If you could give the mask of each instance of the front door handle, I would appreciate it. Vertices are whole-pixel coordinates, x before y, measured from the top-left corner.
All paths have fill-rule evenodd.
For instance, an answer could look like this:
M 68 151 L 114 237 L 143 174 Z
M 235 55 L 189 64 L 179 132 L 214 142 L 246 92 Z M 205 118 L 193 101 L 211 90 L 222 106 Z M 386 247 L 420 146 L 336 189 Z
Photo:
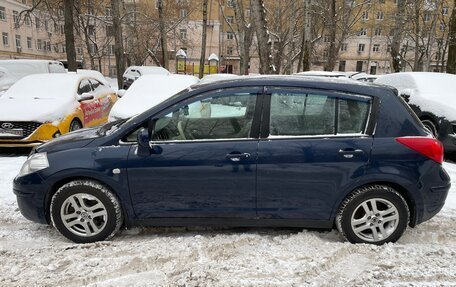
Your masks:
M 238 162 L 242 160 L 250 158 L 250 153 L 231 153 L 226 155 L 226 158 L 234 162 Z
M 364 154 L 364 151 L 360 149 L 346 149 L 344 150 L 340 149 L 339 152 L 343 157 L 348 159 L 352 158 L 356 155 L 360 155 Z

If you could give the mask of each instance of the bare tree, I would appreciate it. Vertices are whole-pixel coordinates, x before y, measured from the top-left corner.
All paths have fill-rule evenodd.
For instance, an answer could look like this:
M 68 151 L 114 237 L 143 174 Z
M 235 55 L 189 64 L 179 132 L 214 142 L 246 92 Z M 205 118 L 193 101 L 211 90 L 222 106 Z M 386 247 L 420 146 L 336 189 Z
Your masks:
M 64 20 L 65 18 L 64 24 L 65 40 L 67 59 L 68 67 L 68 71 L 77 71 L 76 54 L 75 44 L 74 29 L 74 15 L 73 11 L 74 7 L 74 0 L 64 0 Z
M 206 51 L 207 39 L 206 41 L 207 35 L 207 31 L 208 11 L 208 0 L 203 0 L 202 8 L 203 8 L 202 12 L 203 19 L 202 36 L 201 49 L 201 53 L 199 71 L 199 76 L 201 79 L 204 75 L 205 61 L 206 55 Z
M 403 61 L 403 57 L 401 53 L 401 45 L 403 37 L 403 28 L 405 25 L 407 0 L 397 0 L 397 10 L 396 14 L 392 40 L 391 45 L 391 49 L 390 53 L 392 58 L 393 70 L 396 72 L 401 72 L 404 62 Z
M 449 41 L 448 53 L 447 68 L 447 73 L 456 74 L 456 0 L 454 0 L 453 10 L 452 13 L 450 22 Z
M 120 87 L 122 87 L 123 81 L 123 74 L 125 70 L 124 55 L 123 41 L 122 32 L 121 20 L 120 5 L 120 0 L 111 0 L 112 17 L 115 43 L 115 49 L 114 47 L 115 52 L 116 64 L 116 70 L 118 85 Z
M 162 65 L 165 69 L 169 69 L 168 50 L 167 33 L 165 19 L 163 3 L 164 0 L 158 0 L 159 25 L 160 35 L 160 43 L 162 54 Z
M 260 74 L 271 74 L 271 51 L 268 27 L 266 19 L 266 12 L 264 8 L 264 0 L 251 0 L 251 6 L 253 18 L 255 25 L 255 29 L 257 37 L 259 54 L 260 66 Z

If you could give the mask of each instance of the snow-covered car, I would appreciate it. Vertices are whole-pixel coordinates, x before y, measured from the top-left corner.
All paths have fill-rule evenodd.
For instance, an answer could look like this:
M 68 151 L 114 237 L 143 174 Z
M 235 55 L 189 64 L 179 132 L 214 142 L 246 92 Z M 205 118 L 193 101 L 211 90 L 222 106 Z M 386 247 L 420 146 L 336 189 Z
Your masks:
M 220 73 L 218 74 L 210 74 L 203 77 L 200 82 L 202 84 L 211 83 L 217 81 L 225 80 L 229 80 L 239 78 L 239 76 L 234 74 L 224 73 Z
M 94 78 L 106 86 L 110 86 L 110 83 L 99 71 L 86 69 L 77 69 L 77 74 L 83 75 Z
M 409 105 L 416 114 L 426 128 L 437 138 L 443 142 L 446 152 L 451 153 L 456 152 L 456 101 L 455 90 L 456 76 L 451 74 L 424 72 L 406 72 L 402 73 L 395 73 L 381 76 L 373 82 L 379 84 L 391 86 L 397 89 L 402 97 Z
M 0 93 L 4 92 L 12 85 L 17 81 L 22 78 L 26 76 L 34 74 L 49 73 L 67 73 L 62 63 L 58 61 L 45 60 L 23 59 L 16 59 L 14 60 L 0 60 L 0 68 L 4 69 L 8 76 L 5 80 L 1 79 L 0 82 Z
M 375 81 L 379 76 L 378 75 L 374 75 L 365 73 L 357 73 L 350 76 L 348 77 L 354 80 L 371 83 Z
M 123 86 L 122 88 L 126 90 L 127 89 L 132 85 L 132 83 L 140 77 L 144 75 L 169 75 L 170 73 L 169 71 L 162 67 L 154 66 L 131 66 L 124 72 L 123 77 Z
M 34 146 L 68 132 L 87 127 L 97 126 L 106 122 L 110 111 L 117 98 L 115 91 L 93 78 L 78 74 L 67 73 L 63 74 L 40 74 L 27 76 L 16 82 L 0 99 L 0 146 Z
M 109 116 L 109 121 L 114 121 L 127 118 L 143 112 L 183 90 L 199 82 L 198 78 L 193 76 L 187 75 L 169 74 L 171 75 L 146 75 L 141 77 L 133 83 L 133 84 L 127 91 L 121 90 L 118 92 L 121 97 L 113 107 Z
M 16 79 L 10 74 L 6 68 L 4 68 L 0 67 L 0 97 L 5 93 L 8 88 L 16 82 Z

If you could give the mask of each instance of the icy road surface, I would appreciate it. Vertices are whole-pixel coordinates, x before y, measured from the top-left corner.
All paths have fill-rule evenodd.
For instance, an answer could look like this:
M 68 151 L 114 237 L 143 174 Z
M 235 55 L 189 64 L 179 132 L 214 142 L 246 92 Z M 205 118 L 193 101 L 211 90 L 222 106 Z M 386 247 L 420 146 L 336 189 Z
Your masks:
M 322 232 L 294 229 L 192 229 L 188 231 L 182 228 L 162 229 L 153 228 L 124 231 L 111 241 L 84 245 L 72 244 L 50 227 L 30 222 L 23 218 L 18 210 L 11 184 L 26 157 L 9 157 L 0 155 L 0 286 L 228 286 L 456 286 L 456 165 L 446 163 L 445 167 L 452 177 L 453 187 L 443 211 L 431 220 L 413 229 L 408 229 L 399 242 L 382 246 L 354 245 L 344 242 L 335 230 Z

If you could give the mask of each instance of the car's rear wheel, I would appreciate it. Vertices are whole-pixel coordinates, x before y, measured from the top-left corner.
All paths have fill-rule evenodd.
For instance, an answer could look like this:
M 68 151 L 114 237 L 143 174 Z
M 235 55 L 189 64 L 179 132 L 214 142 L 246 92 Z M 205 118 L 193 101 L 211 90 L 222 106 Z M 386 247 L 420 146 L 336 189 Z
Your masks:
M 396 191 L 389 186 L 379 185 L 373 185 L 360 188 L 347 197 L 342 204 L 336 218 L 336 225 L 341 234 L 350 242 L 355 243 L 361 243 L 382 244 L 397 241 L 402 235 L 406 229 L 409 222 L 409 209 L 407 204 L 403 197 Z
M 120 204 L 118 199 L 109 189 L 95 181 L 85 180 L 76 180 L 66 184 L 59 188 L 52 198 L 51 202 L 50 211 L 52 223 L 59 231 L 63 235 L 69 239 L 77 243 L 86 243 L 104 240 L 107 240 L 114 236 L 121 227 L 123 220 Z
M 439 136 L 438 135 L 437 127 L 436 126 L 432 120 L 426 119 L 422 119 L 421 121 L 425 128 L 429 130 L 433 135 L 435 137 Z
M 69 130 L 69 132 L 75 131 L 81 129 L 82 127 L 82 125 L 79 120 L 75 119 L 71 122 Z

